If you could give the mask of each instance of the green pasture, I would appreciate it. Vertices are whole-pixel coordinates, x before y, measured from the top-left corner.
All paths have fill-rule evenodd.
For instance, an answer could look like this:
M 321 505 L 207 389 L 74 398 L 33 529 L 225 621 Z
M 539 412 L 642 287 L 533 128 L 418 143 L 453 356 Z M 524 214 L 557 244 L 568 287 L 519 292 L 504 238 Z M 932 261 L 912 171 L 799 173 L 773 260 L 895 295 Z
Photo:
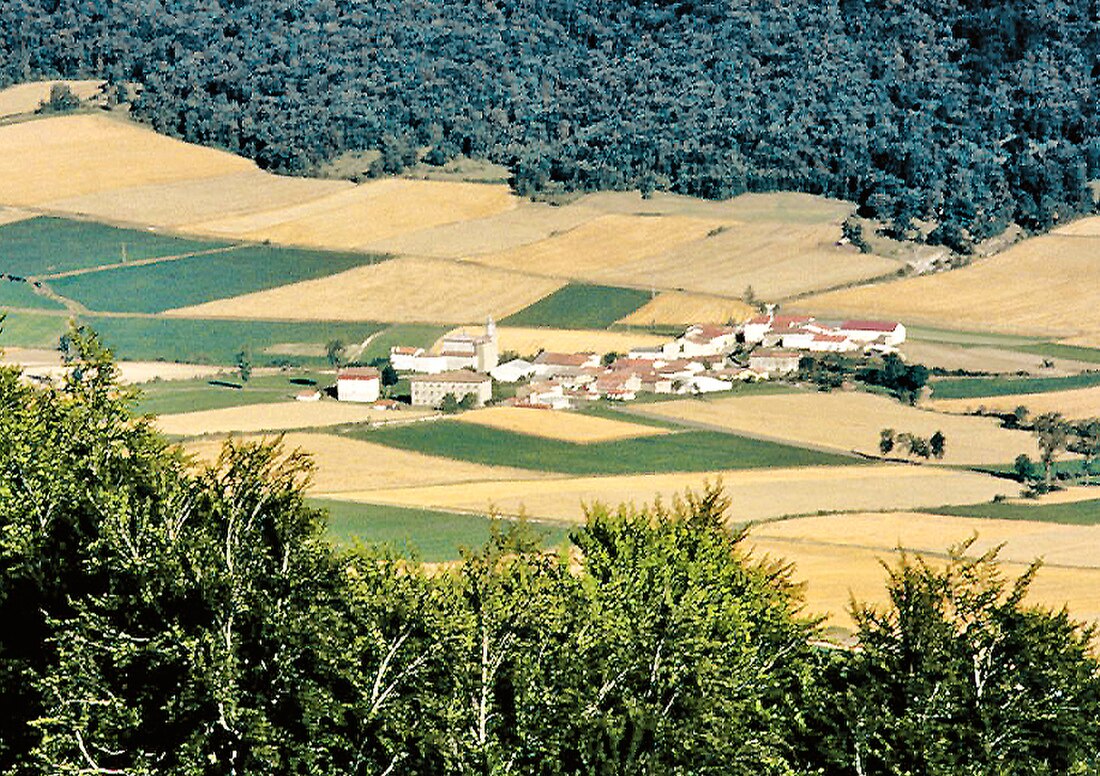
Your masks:
M 1090 372 L 1066 377 L 1022 378 L 968 378 L 937 380 L 931 383 L 934 399 L 975 398 L 1051 392 L 1091 387 L 1100 385 L 1100 372 Z
M 993 519 L 1018 520 L 1029 520 L 1078 525 L 1093 525 L 1100 524 L 1100 498 L 1080 502 L 1040 505 L 1033 505 L 999 502 L 962 506 L 948 506 L 927 510 L 935 514 Z
M 579 329 L 605 329 L 650 301 L 649 292 L 634 289 L 586 284 L 570 284 L 501 321 L 503 325 Z
M 22 276 L 39 276 L 131 261 L 179 255 L 225 247 L 229 244 L 215 241 L 187 239 L 144 230 L 118 228 L 97 223 L 50 217 L 39 217 L 0 226 L 0 272 Z
M 56 310 L 64 309 L 63 305 L 57 301 L 35 292 L 34 287 L 28 282 L 13 281 L 0 279 L 0 311 L 9 308 L 22 308 Z
M 350 436 L 407 450 L 484 464 L 581 475 L 641 473 L 854 464 L 862 462 L 855 458 L 818 452 L 796 447 L 712 431 L 679 431 L 666 435 L 588 444 L 578 444 L 454 421 L 441 422 L 368 430 L 351 428 L 346 431 Z
M 141 395 L 136 410 L 142 414 L 162 415 L 286 401 L 302 391 L 327 388 L 335 382 L 335 375 L 303 370 L 289 370 L 271 374 L 253 374 L 248 382 L 242 382 L 236 372 L 227 372 L 216 377 L 187 380 L 153 381 L 139 385 Z
M 239 295 L 333 274 L 358 266 L 383 260 L 379 255 L 279 248 L 268 246 L 247 246 L 227 251 L 150 264 L 117 268 L 52 280 L 49 285 L 59 294 L 75 300 L 95 311 L 151 313 Z M 293 317 L 294 310 L 286 310 L 287 317 Z
M 460 559 L 461 548 L 479 548 L 491 538 L 495 521 L 487 516 L 317 499 L 310 499 L 310 506 L 328 511 L 328 534 L 335 543 L 347 545 L 357 541 L 369 545 L 391 545 L 403 554 L 417 554 L 422 561 L 441 562 Z M 543 536 L 544 546 L 548 547 L 562 544 L 568 536 L 568 528 L 560 525 L 528 523 L 529 528 Z M 505 521 L 497 521 L 502 528 Z

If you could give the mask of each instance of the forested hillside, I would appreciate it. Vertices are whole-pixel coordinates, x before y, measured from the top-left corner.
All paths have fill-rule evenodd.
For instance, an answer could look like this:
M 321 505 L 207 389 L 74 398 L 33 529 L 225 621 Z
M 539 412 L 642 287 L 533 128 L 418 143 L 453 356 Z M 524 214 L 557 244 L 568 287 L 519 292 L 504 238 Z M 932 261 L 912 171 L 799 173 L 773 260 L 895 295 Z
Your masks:
M 717 199 L 748 190 L 793 189 L 850 199 L 903 234 L 915 216 L 942 224 L 932 238 L 959 248 L 997 232 L 1011 219 L 1034 231 L 1092 206 L 1085 181 L 1100 172 L 1097 102 L 1097 4 L 1083 0 L 909 0 L 751 0 L 741 3 L 616 0 L 454 0 L 304 0 L 99 0 L 0 0 L 0 80 L 10 82 L 40 77 L 99 76 L 145 84 L 136 113 L 162 131 L 242 153 L 277 171 L 302 171 L 347 149 L 382 148 L 379 171 L 396 172 L 424 146 L 435 163 L 463 153 L 508 164 L 518 190 L 658 188 Z

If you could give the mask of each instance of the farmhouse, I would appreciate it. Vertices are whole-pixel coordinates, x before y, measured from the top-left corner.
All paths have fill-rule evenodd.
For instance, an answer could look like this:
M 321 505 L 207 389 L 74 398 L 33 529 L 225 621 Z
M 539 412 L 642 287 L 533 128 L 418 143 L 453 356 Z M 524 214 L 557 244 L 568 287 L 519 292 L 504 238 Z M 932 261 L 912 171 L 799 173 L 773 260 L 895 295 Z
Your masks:
M 535 371 L 535 365 L 523 359 L 517 358 L 499 365 L 488 371 L 493 379 L 499 382 L 512 383 L 517 382 L 531 376 Z
M 859 343 L 873 343 L 878 342 L 890 346 L 896 346 L 906 341 L 906 329 L 901 323 L 894 321 L 866 320 L 849 320 L 841 323 L 838 328 L 838 332 Z
M 811 316 L 794 315 L 790 316 L 777 316 L 773 313 L 753 317 L 742 326 L 742 332 L 745 343 L 753 344 L 762 343 L 766 335 L 774 330 L 797 330 L 816 320 Z
M 449 394 L 459 401 L 471 394 L 474 398 L 474 406 L 482 406 L 492 398 L 492 379 L 489 375 L 468 371 L 450 371 L 432 375 L 415 375 L 410 378 L 412 406 L 422 406 L 437 407 L 441 405 L 445 397 Z
M 379 370 L 371 367 L 350 367 L 339 370 L 337 377 L 337 397 L 339 401 L 369 403 L 376 401 L 380 395 L 381 382 Z
M 571 375 L 578 375 L 584 368 L 599 367 L 599 356 L 594 353 L 560 353 L 545 351 L 536 356 L 534 362 L 535 374 L 541 377 L 547 377 Z
M 751 353 L 749 361 L 749 368 L 756 373 L 776 374 L 789 374 L 798 370 L 799 362 L 801 357 L 799 352 L 785 349 L 761 349 Z
M 680 338 L 676 341 L 679 349 L 679 354 L 685 357 L 719 355 L 730 351 L 736 344 L 737 331 L 735 327 L 704 324 L 694 324 L 688 328 Z

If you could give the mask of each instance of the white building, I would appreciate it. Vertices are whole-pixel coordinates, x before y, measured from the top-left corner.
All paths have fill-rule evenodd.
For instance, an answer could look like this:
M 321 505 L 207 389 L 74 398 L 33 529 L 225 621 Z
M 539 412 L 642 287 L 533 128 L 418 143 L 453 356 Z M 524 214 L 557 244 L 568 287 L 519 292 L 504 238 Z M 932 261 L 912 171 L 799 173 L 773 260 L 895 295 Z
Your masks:
M 430 375 L 414 375 L 410 379 L 412 405 L 419 406 L 439 407 L 448 394 L 453 395 L 457 402 L 469 395 L 474 395 L 474 406 L 482 406 L 492 399 L 492 379 L 489 375 L 468 371 L 453 371 Z
M 533 363 L 518 358 L 492 368 L 489 372 L 493 379 L 499 382 L 511 383 L 517 382 L 531 376 L 535 373 L 535 367 Z
M 769 375 L 784 374 L 789 374 L 797 371 L 801 357 L 800 352 L 782 349 L 758 349 L 751 354 L 749 360 L 749 368 L 755 372 Z
M 337 377 L 337 396 L 339 401 L 370 403 L 374 402 L 380 397 L 381 383 L 379 370 L 371 367 L 350 367 L 339 370 Z
M 797 329 L 811 323 L 815 320 L 812 316 L 801 316 L 797 315 L 785 316 L 777 316 L 771 313 L 752 318 L 741 327 L 745 343 L 754 344 L 762 342 L 767 334 L 775 330 L 779 331 Z
M 705 324 L 693 324 L 676 341 L 679 347 L 679 354 L 685 357 L 717 355 L 727 353 L 736 346 L 737 331 L 734 327 Z
M 447 371 L 466 369 L 488 372 L 497 366 L 499 361 L 499 346 L 495 323 L 489 318 L 483 335 L 471 335 L 461 331 L 445 335 L 438 354 L 427 353 L 423 348 L 405 347 L 392 347 L 390 353 L 390 364 L 398 371 L 409 371 L 430 374 L 437 374 Z
M 859 343 L 868 343 L 879 342 L 891 346 L 896 346 L 906 341 L 906 329 L 901 323 L 894 321 L 866 320 L 849 320 L 841 323 L 838 328 L 838 332 Z
M 679 392 L 681 393 L 699 394 L 732 390 L 733 386 L 733 382 L 702 374 L 697 374 L 684 383 Z
M 600 355 L 593 353 L 561 353 L 545 351 L 537 355 L 533 363 L 535 374 L 540 377 L 569 376 L 577 375 L 586 368 L 598 367 L 600 363 Z

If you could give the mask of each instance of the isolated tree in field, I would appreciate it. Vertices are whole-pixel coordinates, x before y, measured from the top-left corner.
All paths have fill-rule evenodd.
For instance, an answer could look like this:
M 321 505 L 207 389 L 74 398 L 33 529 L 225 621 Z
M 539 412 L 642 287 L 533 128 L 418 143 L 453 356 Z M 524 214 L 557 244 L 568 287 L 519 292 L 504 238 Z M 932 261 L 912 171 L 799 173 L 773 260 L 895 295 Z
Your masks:
M 1054 465 L 1058 453 L 1066 449 L 1069 436 L 1069 425 L 1061 413 L 1043 413 L 1033 420 L 1033 431 L 1037 438 L 1044 470 L 1044 485 L 1049 490 L 1052 485 Z
M 72 91 L 68 84 L 56 83 L 51 86 L 48 100 L 41 102 L 37 112 L 44 113 L 55 113 L 72 111 L 80 107 L 80 100 Z
M 929 439 L 929 443 L 931 455 L 938 460 L 942 460 L 945 454 L 946 448 L 946 438 L 942 431 L 937 430 Z
M 345 357 L 346 348 L 344 343 L 338 339 L 333 339 L 326 343 L 326 359 L 333 368 L 338 368 L 343 365 Z
M 1028 484 L 1037 477 L 1035 463 L 1025 454 L 1020 454 L 1015 458 L 1013 469 L 1018 479 L 1023 483 Z
M 1070 451 L 1080 454 L 1084 460 L 1084 470 L 1087 485 L 1091 482 L 1092 470 L 1093 463 L 1100 454 L 1100 419 L 1092 418 L 1075 423 L 1072 427 L 1072 439 L 1068 446 Z
M 892 452 L 895 446 L 896 437 L 894 429 L 890 428 L 884 428 L 880 433 L 879 447 L 881 455 L 885 456 Z
M 1027 606 L 1024 600 L 1038 567 L 1036 563 L 1018 579 L 1006 581 L 997 562 L 997 548 L 973 558 L 974 538 L 950 550 L 946 563 L 902 556 L 897 564 L 887 567 L 889 603 L 884 607 L 854 602 L 851 614 L 856 623 L 859 649 L 839 659 L 836 678 L 843 677 L 836 712 L 838 735 L 832 751 L 845 750 L 848 755 L 829 773 L 884 774 L 1091 774 L 1100 766 L 1096 743 L 1100 738 L 1100 670 L 1090 651 L 1094 631 L 1070 620 L 1066 611 L 1047 611 Z
M 249 351 L 245 349 L 237 353 L 235 363 L 240 379 L 244 382 L 249 382 L 253 368 Z
M 1016 426 L 1019 427 L 1025 423 L 1030 413 L 1029 409 L 1023 405 L 1018 405 L 1013 412 L 1013 416 Z

